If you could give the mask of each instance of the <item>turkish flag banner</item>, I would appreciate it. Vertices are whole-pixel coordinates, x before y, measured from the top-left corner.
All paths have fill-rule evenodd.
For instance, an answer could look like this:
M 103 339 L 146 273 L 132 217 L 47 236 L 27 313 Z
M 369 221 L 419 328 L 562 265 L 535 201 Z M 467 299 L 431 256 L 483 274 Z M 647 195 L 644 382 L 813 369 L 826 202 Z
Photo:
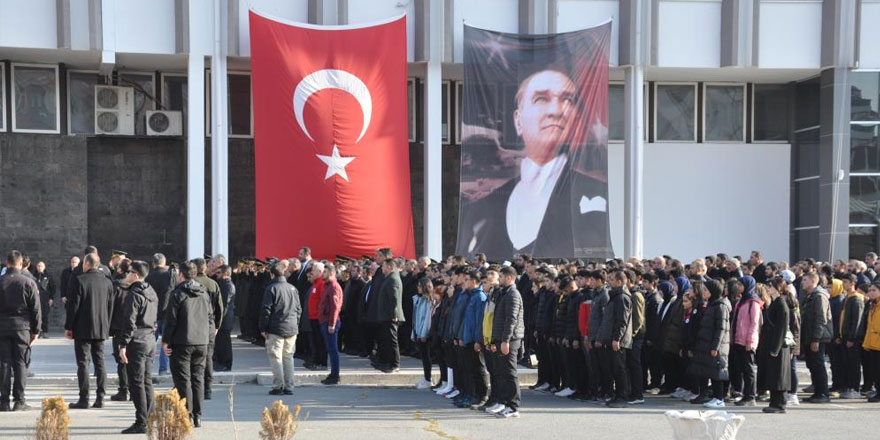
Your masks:
M 408 147 L 406 55 L 406 16 L 366 26 L 320 26 L 289 22 L 250 11 L 250 35 L 255 138 L 256 210 L 256 253 L 258 257 L 276 256 L 282 258 L 296 255 L 301 247 L 310 246 L 313 257 L 331 259 L 336 255 L 355 257 L 374 254 L 377 248 L 390 247 L 395 254 L 414 259 L 415 251 L 413 236 Z

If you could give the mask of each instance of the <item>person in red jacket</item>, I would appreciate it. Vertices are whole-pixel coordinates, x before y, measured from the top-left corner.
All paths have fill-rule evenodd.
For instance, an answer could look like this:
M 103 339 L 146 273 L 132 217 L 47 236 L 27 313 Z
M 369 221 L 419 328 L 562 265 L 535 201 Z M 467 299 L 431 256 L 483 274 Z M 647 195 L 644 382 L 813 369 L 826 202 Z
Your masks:
M 319 320 L 319 306 L 324 286 L 324 281 L 323 277 L 325 264 L 321 262 L 312 263 L 308 277 L 312 284 L 308 297 L 307 307 L 309 319 L 310 332 L 309 335 L 310 340 L 309 345 L 314 348 L 312 352 L 312 359 L 303 365 L 310 370 L 327 369 L 327 351 L 322 338 Z
M 326 385 L 339 384 L 339 365 L 338 332 L 341 322 L 339 317 L 343 301 L 343 291 L 336 278 L 336 267 L 331 263 L 326 263 L 320 283 L 322 288 L 320 292 L 317 314 L 321 332 L 326 350 L 329 354 L 331 370 L 330 374 L 321 382 Z

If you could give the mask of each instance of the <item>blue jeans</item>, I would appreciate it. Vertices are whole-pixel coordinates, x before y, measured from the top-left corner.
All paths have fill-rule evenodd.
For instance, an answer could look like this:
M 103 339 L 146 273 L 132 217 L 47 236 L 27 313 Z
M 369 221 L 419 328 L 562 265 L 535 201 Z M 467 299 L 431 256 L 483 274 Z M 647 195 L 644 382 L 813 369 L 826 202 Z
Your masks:
M 164 373 L 169 371 L 169 359 L 164 350 L 160 346 L 156 348 L 159 353 L 159 373 Z M 157 322 L 157 330 L 156 332 L 157 342 L 161 341 L 163 333 L 164 327 L 164 321 L 161 320 Z
M 338 378 L 340 369 L 339 364 L 338 337 L 339 328 L 341 324 L 341 320 L 337 319 L 334 332 L 331 336 L 328 331 L 329 323 L 321 323 L 321 332 L 329 357 L 331 369 L 330 375 Z

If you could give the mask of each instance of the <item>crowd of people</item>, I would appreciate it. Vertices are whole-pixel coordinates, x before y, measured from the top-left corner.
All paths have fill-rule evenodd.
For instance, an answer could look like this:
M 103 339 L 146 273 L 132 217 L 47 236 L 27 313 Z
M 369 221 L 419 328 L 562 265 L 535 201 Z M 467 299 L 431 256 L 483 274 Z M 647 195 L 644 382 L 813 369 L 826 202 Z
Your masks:
M 0 411 L 27 410 L 24 394 L 31 345 L 48 330 L 47 312 L 59 293 L 65 310 L 65 335 L 73 340 L 80 394 L 72 409 L 103 408 L 105 394 L 104 341 L 111 337 L 119 385 L 111 400 L 134 401 L 136 420 L 124 433 L 144 433 L 153 398 L 153 358 L 159 355 L 159 374 L 171 373 L 175 389 L 185 398 L 194 426 L 200 426 L 203 401 L 211 398 L 213 372 L 233 369 L 232 333 L 237 320 L 241 339 L 265 347 L 273 375 L 272 395 L 293 395 L 295 356 L 312 370 L 330 370 L 322 384 L 340 384 L 340 352 L 370 358 L 373 367 L 391 375 L 399 370 L 401 354 L 421 358 L 424 375 L 415 388 L 432 390 L 457 405 L 506 418 L 519 417 L 520 393 L 517 366 L 537 367 L 538 381 L 531 389 L 565 398 L 617 408 L 644 403 L 644 394 L 665 395 L 710 408 L 770 402 L 763 412 L 784 414 L 787 406 L 799 405 L 796 360 L 803 357 L 811 374 L 808 403 L 827 403 L 831 398 L 880 400 L 876 390 L 880 376 L 880 283 L 878 255 L 830 264 L 807 260 L 796 263 L 764 262 L 761 252 L 752 252 L 747 260 L 720 254 L 684 263 L 667 255 L 650 260 L 542 261 L 519 254 L 512 262 L 492 263 L 479 253 L 470 261 L 455 255 L 439 263 L 426 257 L 411 261 L 393 255 L 390 249 L 378 249 L 374 257 L 314 261 L 307 246 L 294 258 L 243 259 L 230 266 L 222 254 L 169 265 L 163 254 L 154 254 L 149 262 L 129 259 L 125 252 L 113 251 L 107 265 L 102 264 L 97 249 L 89 246 L 62 271 L 59 292 L 43 261 L 30 268 L 30 259 L 16 250 L 8 253 L 0 278 Z M 96 398 L 91 402 L 88 377 L 90 359 L 96 375 Z M 826 358 L 830 358 L 831 380 L 827 375 Z

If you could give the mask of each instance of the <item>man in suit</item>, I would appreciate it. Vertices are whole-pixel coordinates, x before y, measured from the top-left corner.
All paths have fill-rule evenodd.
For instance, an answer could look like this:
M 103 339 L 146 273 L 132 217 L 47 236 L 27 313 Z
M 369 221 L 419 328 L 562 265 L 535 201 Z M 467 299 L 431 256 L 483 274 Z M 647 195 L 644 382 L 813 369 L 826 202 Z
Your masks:
M 378 343 L 381 338 L 379 334 L 381 321 L 378 316 L 378 294 L 385 278 L 385 274 L 383 268 L 384 261 L 393 259 L 393 252 L 388 248 L 381 248 L 376 251 L 376 260 L 377 266 L 369 283 L 368 283 L 364 293 L 363 306 L 365 313 L 365 325 L 364 329 L 365 343 L 365 351 L 367 355 L 372 354 L 374 345 Z M 381 370 L 385 367 L 377 356 L 373 361 L 374 368 Z M 377 351 L 377 355 L 381 352 Z
M 490 258 L 509 258 L 515 254 L 525 252 L 537 257 L 607 257 L 613 255 L 608 225 L 607 184 L 577 170 L 568 145 L 578 121 L 576 87 L 568 75 L 557 70 L 546 69 L 531 74 L 520 83 L 515 99 L 516 103 L 513 120 L 517 135 L 522 138 L 525 156 L 520 163 L 520 175 L 504 184 L 485 197 L 463 205 L 457 248 L 459 253 L 474 255 L 478 251 L 487 253 Z
M 75 270 L 79 267 L 80 262 L 80 258 L 76 256 L 71 257 L 69 267 L 67 267 L 62 271 L 60 279 L 60 294 L 62 302 L 66 309 L 66 305 L 68 300 L 67 295 L 69 290 L 69 286 L 72 281 L 72 275 Z
M 397 330 L 400 323 L 405 321 L 402 308 L 402 283 L 397 262 L 391 258 L 385 259 L 382 266 L 383 280 L 376 297 L 377 307 L 377 320 L 379 324 L 379 369 L 385 373 L 393 373 L 399 371 L 400 357 Z
M 39 289 L 40 294 L 42 317 L 42 322 L 41 335 L 44 339 L 48 337 L 49 323 L 49 315 L 56 293 L 55 282 L 46 270 L 46 263 L 43 261 L 38 261 L 35 267 L 34 277 Z
M 300 325 L 299 333 L 309 332 L 310 328 L 309 317 L 307 313 L 307 306 L 308 300 L 307 296 L 311 290 L 311 282 L 308 275 L 311 271 L 311 265 L 313 261 L 311 257 L 311 250 L 308 246 L 300 249 L 298 256 L 301 264 L 296 273 L 292 273 L 291 277 L 288 281 L 298 290 L 299 302 L 303 308 L 303 313 L 301 319 L 298 324 Z M 301 337 L 296 339 L 296 356 L 305 359 L 311 359 L 314 348 L 310 346 L 308 337 Z
M 114 286 L 105 272 L 101 270 L 100 260 L 97 253 L 88 253 L 82 260 L 82 274 L 78 275 L 73 283 L 74 289 L 69 299 L 65 328 L 67 337 L 74 340 L 75 355 L 77 364 L 77 375 L 79 386 L 79 401 L 69 406 L 74 409 L 87 409 L 89 405 L 88 355 L 90 354 L 95 366 L 97 393 L 93 408 L 102 408 L 105 391 L 106 372 L 104 366 L 104 341 L 109 336 L 114 296 Z
M 220 288 L 223 303 L 226 307 L 225 316 L 216 336 L 216 344 L 214 357 L 216 364 L 215 370 L 220 371 L 230 371 L 233 360 L 231 333 L 234 325 L 235 301 L 236 289 L 231 279 L 232 271 L 230 266 L 223 264 L 218 267 L 216 271 L 218 278 L 217 282 Z

